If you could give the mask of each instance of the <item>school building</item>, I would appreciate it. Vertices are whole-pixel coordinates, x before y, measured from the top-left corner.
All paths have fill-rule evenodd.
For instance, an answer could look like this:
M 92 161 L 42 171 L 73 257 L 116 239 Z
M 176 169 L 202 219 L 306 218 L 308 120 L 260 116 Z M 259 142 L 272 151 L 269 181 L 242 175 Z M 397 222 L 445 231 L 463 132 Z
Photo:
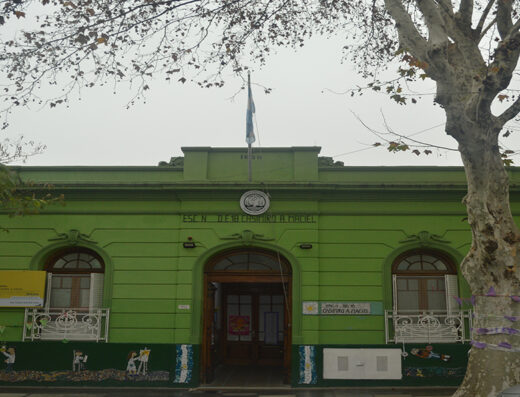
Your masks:
M 462 200 L 466 190 L 464 171 L 459 167 L 349 167 L 319 155 L 320 147 L 254 148 L 252 159 L 252 182 L 248 181 L 247 148 L 185 147 L 184 155 L 155 166 L 65 167 L 12 167 L 25 180 L 34 182 L 34 189 L 52 183 L 54 194 L 65 194 L 65 206 L 54 205 L 35 215 L 0 219 L 0 284 L 0 385 L 60 384 L 193 387 L 222 382 L 221 374 L 248 373 L 256 375 L 252 385 L 264 376 L 276 384 L 298 387 L 355 386 L 458 385 L 464 376 L 470 347 L 471 305 L 460 306 L 454 298 L 471 295 L 458 267 L 472 241 Z M 510 168 L 512 210 L 518 213 L 518 170 Z

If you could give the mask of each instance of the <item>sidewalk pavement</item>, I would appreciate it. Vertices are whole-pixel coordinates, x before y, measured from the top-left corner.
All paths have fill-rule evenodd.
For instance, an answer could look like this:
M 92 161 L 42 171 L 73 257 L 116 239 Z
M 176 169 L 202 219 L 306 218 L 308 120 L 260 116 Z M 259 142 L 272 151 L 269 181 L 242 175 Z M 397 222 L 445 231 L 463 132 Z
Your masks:
M 203 389 L 182 390 L 167 388 L 154 389 L 142 388 L 105 388 L 101 389 L 83 388 L 67 388 L 51 387 L 42 388 L 36 387 L 34 388 L 4 388 L 0 390 L 0 397 L 109 397 L 448 397 L 454 393 L 455 388 L 437 388 L 428 390 L 423 388 L 395 389 L 301 389 L 229 389 L 224 390 L 214 389 Z

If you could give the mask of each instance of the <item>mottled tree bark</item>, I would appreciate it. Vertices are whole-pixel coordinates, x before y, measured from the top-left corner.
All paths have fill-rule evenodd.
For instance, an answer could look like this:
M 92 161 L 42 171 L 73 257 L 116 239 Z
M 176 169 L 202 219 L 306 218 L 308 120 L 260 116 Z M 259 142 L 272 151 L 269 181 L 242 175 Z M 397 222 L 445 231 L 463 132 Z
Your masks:
M 497 135 L 495 131 L 480 130 L 478 134 L 482 138 L 468 143 L 461 136 L 459 148 L 466 172 L 469 191 L 464 199 L 473 236 L 473 241 L 471 249 L 461 264 L 461 269 L 475 296 L 474 312 L 476 313 L 473 324 L 474 328 L 518 328 L 503 316 L 520 316 L 520 304 L 513 301 L 510 296 L 519 293 L 520 287 L 518 275 L 520 240 L 519 231 L 513 220 L 509 205 L 509 180 L 499 152 Z M 473 346 L 470 353 L 468 369 L 463 383 L 454 396 L 459 397 L 495 397 L 499 392 L 512 385 L 520 384 L 520 353 L 490 348 L 479 349 Z M 486 335 L 474 334 L 474 340 L 488 344 L 497 345 L 505 341 L 515 347 L 519 347 L 519 336 L 506 334 Z M 498 297 L 486 296 L 492 286 Z
M 520 111 L 518 100 L 499 116 L 492 115 L 491 105 L 496 96 L 509 85 L 518 60 L 520 41 L 517 28 L 511 21 L 511 4 L 504 0 L 497 1 L 499 29 L 502 41 L 489 62 L 484 59 L 479 48 L 484 23 L 479 23 L 476 29 L 472 29 L 473 0 L 461 1 L 458 14 L 454 12 L 449 1 L 416 0 L 429 34 L 423 38 L 401 0 L 385 0 L 386 8 L 395 20 L 402 48 L 421 62 L 426 73 L 437 83 L 436 102 L 442 106 L 447 116 L 446 133 L 457 139 L 466 174 L 468 191 L 464 199 L 472 232 L 472 247 L 460 266 L 475 298 L 473 328 L 519 328 L 503 316 L 520 316 L 520 303 L 514 302 L 510 296 L 520 294 L 520 232 L 514 222 L 509 205 L 509 180 L 499 148 L 498 137 L 505 123 Z M 475 340 L 487 344 L 485 348 L 472 347 L 466 377 L 454 397 L 494 397 L 504 389 L 520 383 L 520 353 L 495 348 L 503 342 L 520 349 L 520 336 L 500 333 L 494 334 L 473 335 Z M 486 296 L 491 286 L 496 291 L 497 297 Z M 488 13 L 494 1 L 490 0 Z

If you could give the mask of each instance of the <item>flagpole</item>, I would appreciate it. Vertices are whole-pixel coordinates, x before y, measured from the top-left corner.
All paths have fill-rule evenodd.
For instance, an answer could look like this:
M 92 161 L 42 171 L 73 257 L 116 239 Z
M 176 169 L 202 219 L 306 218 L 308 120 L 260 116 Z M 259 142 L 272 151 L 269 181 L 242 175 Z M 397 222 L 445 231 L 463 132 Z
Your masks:
M 248 144 L 248 181 L 251 182 L 252 180 L 252 148 L 251 144 Z
M 248 182 L 252 182 L 252 142 L 248 139 L 247 144 L 248 142 Z M 248 71 L 248 108 L 251 112 L 251 119 L 252 117 L 252 111 L 254 111 L 251 107 L 251 89 L 250 78 L 250 74 Z

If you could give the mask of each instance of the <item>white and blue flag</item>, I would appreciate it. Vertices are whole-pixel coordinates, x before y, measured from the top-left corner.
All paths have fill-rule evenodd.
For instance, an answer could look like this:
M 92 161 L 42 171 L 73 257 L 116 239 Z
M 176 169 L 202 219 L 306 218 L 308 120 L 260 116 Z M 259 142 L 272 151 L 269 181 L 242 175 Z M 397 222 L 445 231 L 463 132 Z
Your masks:
M 250 76 L 248 74 L 248 100 L 246 118 L 246 142 L 249 146 L 256 140 L 254 132 L 253 121 L 253 115 L 255 112 L 255 105 L 253 100 L 252 95 L 250 80 Z

